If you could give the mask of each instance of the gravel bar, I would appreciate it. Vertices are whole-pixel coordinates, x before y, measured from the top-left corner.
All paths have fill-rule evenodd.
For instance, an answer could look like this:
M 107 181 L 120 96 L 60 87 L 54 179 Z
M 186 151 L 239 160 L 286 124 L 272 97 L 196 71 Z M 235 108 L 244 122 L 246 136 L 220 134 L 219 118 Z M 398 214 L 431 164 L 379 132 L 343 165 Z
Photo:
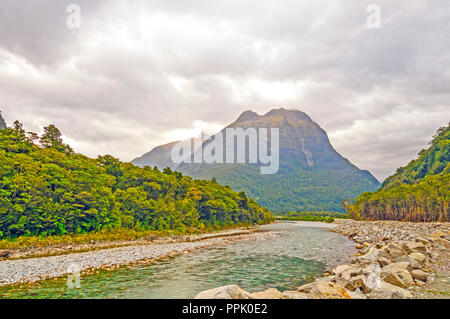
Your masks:
M 254 240 L 266 234 L 263 232 L 248 233 L 238 232 L 232 237 L 233 232 L 225 232 L 223 237 L 217 237 L 216 233 L 214 238 L 208 238 L 198 241 L 161 244 L 152 244 L 104 249 L 86 252 L 55 256 L 0 261 L 0 286 L 19 283 L 34 282 L 48 278 L 54 277 L 58 277 L 70 274 L 76 269 L 82 272 L 89 269 L 95 269 L 113 267 L 124 265 L 131 264 L 145 260 L 151 260 L 174 256 L 178 254 L 187 253 L 196 249 L 227 244 L 240 240 Z

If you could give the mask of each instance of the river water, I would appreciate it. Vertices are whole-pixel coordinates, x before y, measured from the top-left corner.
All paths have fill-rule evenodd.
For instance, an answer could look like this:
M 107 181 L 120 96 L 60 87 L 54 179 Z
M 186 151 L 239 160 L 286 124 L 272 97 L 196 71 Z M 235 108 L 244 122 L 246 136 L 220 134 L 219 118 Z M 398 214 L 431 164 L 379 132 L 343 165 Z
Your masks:
M 269 236 L 262 236 L 263 240 L 238 242 L 228 245 L 194 251 L 190 254 L 178 256 L 167 261 L 147 265 L 125 266 L 113 271 L 101 271 L 95 274 L 81 277 L 80 289 L 68 288 L 64 278 L 47 280 L 31 285 L 17 285 L 6 287 L 0 287 L 0 298 L 193 298 L 199 291 L 230 284 L 236 284 L 246 290 L 252 292 L 274 287 L 282 291 L 291 290 L 321 275 L 327 267 L 347 262 L 350 255 L 355 251 L 353 243 L 343 236 L 327 231 L 331 225 L 320 223 L 298 222 L 284 222 L 263 226 L 264 230 L 270 231 Z

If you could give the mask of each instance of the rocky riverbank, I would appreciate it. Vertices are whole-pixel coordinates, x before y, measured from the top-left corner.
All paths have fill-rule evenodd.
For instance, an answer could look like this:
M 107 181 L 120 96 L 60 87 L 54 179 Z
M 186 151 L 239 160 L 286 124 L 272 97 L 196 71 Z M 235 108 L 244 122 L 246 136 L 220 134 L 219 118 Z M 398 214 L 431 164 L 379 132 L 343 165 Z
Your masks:
M 450 223 L 413 223 L 389 221 L 366 221 L 338 220 L 338 225 L 330 230 L 347 236 L 357 244 L 358 253 L 354 257 L 349 264 L 341 265 L 326 272 L 324 276 L 300 287 L 295 291 L 289 291 L 281 292 L 276 289 L 272 288 L 260 292 L 250 293 L 235 285 L 231 285 L 200 292 L 195 298 L 202 299 L 216 298 L 237 299 L 320 299 L 334 298 L 344 299 L 443 298 L 449 298 L 450 290 L 450 267 L 449 263 L 450 241 Z
M 258 228 L 252 229 L 239 229 L 195 236 L 184 237 L 181 239 L 166 240 L 165 242 L 151 243 L 140 242 L 136 245 L 129 245 L 122 247 L 112 248 L 53 256 L 21 259 L 12 259 L 0 258 L 0 286 L 21 283 L 27 283 L 34 282 L 48 278 L 63 276 L 77 271 L 87 274 L 91 273 L 97 269 L 104 269 L 113 270 L 123 265 L 127 265 L 141 263 L 151 263 L 159 260 L 163 260 L 181 254 L 185 254 L 200 248 L 215 247 L 232 243 L 237 241 L 256 240 L 264 240 L 273 235 L 269 232 L 260 232 Z

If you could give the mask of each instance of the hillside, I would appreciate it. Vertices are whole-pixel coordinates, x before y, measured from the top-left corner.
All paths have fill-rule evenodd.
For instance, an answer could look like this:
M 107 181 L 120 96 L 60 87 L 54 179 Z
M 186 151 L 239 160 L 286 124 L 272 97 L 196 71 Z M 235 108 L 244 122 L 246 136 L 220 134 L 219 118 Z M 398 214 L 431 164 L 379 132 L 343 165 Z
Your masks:
M 450 221 L 450 128 L 448 126 L 439 129 L 433 139 L 429 148 L 420 152 L 418 159 L 412 161 L 406 166 L 398 169 L 396 173 L 385 180 L 382 186 L 377 192 L 361 194 L 349 208 L 350 213 L 354 218 L 369 219 L 384 219 L 410 221 Z
M 67 145 L 63 144 L 59 130 L 52 125 L 44 128 L 44 134 L 40 137 L 32 133 L 27 134 L 20 123 L 15 122 L 14 128 L 8 128 L 0 131 L 0 238 L 13 238 L 21 236 L 75 234 L 114 229 L 155 230 L 175 229 L 182 231 L 191 228 L 202 228 L 206 226 L 220 227 L 237 223 L 264 223 L 273 220 L 270 212 L 262 207 L 242 193 L 236 193 L 229 188 L 210 181 L 195 180 L 166 168 L 163 173 L 155 168 L 140 168 L 129 163 L 123 163 L 109 155 L 92 159 L 76 153 Z
M 177 168 L 178 164 L 174 163 L 171 159 L 171 151 L 174 145 L 180 141 L 176 141 L 163 145 L 159 146 L 153 149 L 149 152 L 140 157 L 133 160 L 132 163 L 135 165 L 143 167 L 144 166 L 151 166 L 147 163 L 152 163 L 151 167 L 155 166 L 159 169 L 162 170 L 167 167 L 173 170 Z
M 175 169 L 194 178 L 210 179 L 215 177 L 219 183 L 230 186 L 237 191 L 244 191 L 260 204 L 274 212 L 303 211 L 307 210 L 314 211 L 342 211 L 341 202 L 346 198 L 353 198 L 363 192 L 376 190 L 379 186 L 378 181 L 367 171 L 360 170 L 337 152 L 332 146 L 325 131 L 306 114 L 297 110 L 287 110 L 282 108 L 273 110 L 263 115 L 259 115 L 251 111 L 247 111 L 241 114 L 236 121 L 226 127 L 221 133 L 225 134 L 226 128 L 280 128 L 280 161 L 279 170 L 276 174 L 268 175 L 260 175 L 260 164 L 223 164 L 215 163 L 211 164 L 201 163 L 195 164 L 183 163 Z M 154 162 L 142 163 L 138 164 L 153 166 Z M 209 141 L 204 141 L 203 149 L 208 145 Z

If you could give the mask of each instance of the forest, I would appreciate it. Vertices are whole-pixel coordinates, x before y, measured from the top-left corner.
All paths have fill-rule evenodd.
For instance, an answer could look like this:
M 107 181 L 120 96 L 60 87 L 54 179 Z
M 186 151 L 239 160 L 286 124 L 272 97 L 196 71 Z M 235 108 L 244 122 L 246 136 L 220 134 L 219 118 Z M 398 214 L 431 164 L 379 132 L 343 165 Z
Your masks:
M 22 124 L 16 120 L 13 126 L 0 130 L 0 239 L 24 236 L 49 236 L 71 234 L 82 234 L 106 230 L 111 231 L 124 229 L 161 231 L 171 229 L 185 230 L 212 227 L 218 228 L 236 224 L 268 223 L 273 220 L 271 213 L 246 196 L 244 192 L 236 193 L 228 186 L 222 186 L 213 180 L 196 180 L 168 168 L 161 172 L 156 168 L 146 167 L 142 168 L 121 161 L 109 155 L 101 156 L 94 159 L 75 153 L 70 146 L 63 143 L 61 132 L 53 125 L 46 126 L 42 135 L 25 131 Z
M 412 161 L 406 166 L 398 169 L 396 173 L 385 180 L 379 190 L 373 193 L 366 192 L 360 195 L 350 206 L 344 201 L 343 205 L 348 211 L 350 218 L 377 220 L 394 220 L 420 222 L 443 221 L 450 221 L 450 130 L 449 126 L 439 129 L 430 144 L 429 148 L 420 152 L 418 159 Z

